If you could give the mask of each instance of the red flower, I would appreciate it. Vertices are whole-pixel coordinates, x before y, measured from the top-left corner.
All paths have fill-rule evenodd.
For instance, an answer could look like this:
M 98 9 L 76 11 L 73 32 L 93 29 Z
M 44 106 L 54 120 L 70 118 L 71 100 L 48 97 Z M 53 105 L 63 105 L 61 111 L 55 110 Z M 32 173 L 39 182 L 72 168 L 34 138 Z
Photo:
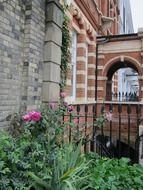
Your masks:
M 31 120 L 36 122 L 40 120 L 41 118 L 42 117 L 40 112 L 37 112 L 33 111 L 31 112 L 30 112 L 22 117 L 23 121 L 26 122 L 31 121 Z
M 73 106 L 71 105 L 70 104 L 67 108 L 69 112 L 72 112 L 73 110 Z
M 22 117 L 22 118 L 24 122 L 27 122 L 31 120 L 31 118 L 29 114 L 27 114 Z
M 66 93 L 65 92 L 61 92 L 60 95 L 61 98 L 65 98 L 66 97 Z
M 50 108 L 53 109 L 55 108 L 56 104 L 54 102 L 50 102 L 52 103 L 49 103 Z
M 108 113 L 106 113 L 106 117 L 108 121 L 112 121 L 112 113 L 110 112 Z
M 40 112 L 36 112 L 32 111 L 34 112 L 29 112 L 29 114 L 31 118 L 31 120 L 35 121 L 39 121 L 41 118 L 42 117 Z

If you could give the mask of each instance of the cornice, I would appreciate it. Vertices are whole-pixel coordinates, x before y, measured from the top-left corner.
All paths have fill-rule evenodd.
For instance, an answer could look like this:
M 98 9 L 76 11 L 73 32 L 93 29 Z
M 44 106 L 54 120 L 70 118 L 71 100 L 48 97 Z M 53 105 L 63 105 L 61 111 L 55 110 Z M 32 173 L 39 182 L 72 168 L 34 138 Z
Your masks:
M 76 3 L 86 17 L 89 21 L 92 26 L 95 30 L 96 31 L 100 30 L 101 28 L 99 21 L 98 23 L 98 18 L 97 18 L 96 19 L 95 12 L 97 15 L 97 17 L 99 17 L 102 15 L 100 13 L 99 15 L 99 10 L 96 9 L 98 9 L 97 5 L 94 1 L 84 0 L 75 0 Z M 93 6 L 92 4 L 90 7 L 89 2 L 92 2 Z

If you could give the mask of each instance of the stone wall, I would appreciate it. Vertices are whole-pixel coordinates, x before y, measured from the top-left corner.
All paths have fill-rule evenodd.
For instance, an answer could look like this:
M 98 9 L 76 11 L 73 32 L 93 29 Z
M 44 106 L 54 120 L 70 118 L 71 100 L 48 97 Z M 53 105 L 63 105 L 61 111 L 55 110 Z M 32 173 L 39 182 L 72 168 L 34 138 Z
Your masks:
M 58 0 L 2 0 L 0 3 L 0 126 L 3 127 L 7 126 L 7 122 L 5 120 L 6 117 L 12 113 L 21 111 L 34 110 L 41 105 L 42 101 L 47 102 L 53 98 L 49 97 L 49 91 L 48 84 L 45 89 L 44 85 L 45 80 L 43 76 L 44 75 L 47 83 L 50 81 L 50 86 L 56 83 L 53 88 L 49 90 L 51 91 L 51 97 L 54 94 L 55 100 L 59 95 L 60 69 L 61 55 L 61 44 L 62 34 L 61 30 L 62 24 L 62 13 L 60 5 Z M 51 29 L 50 23 L 54 23 L 58 28 L 58 21 L 60 26 L 56 32 L 58 35 L 58 39 L 59 43 L 57 43 L 57 39 L 47 36 L 52 34 Z M 58 80 L 56 78 L 50 79 L 51 72 L 54 72 L 53 67 L 55 61 L 49 58 L 52 57 L 57 57 L 57 61 L 58 69 L 56 73 Z M 57 50 L 51 49 L 51 43 L 57 45 Z M 56 10 L 56 14 L 47 14 L 51 12 L 48 8 L 49 6 L 51 10 Z M 47 69 L 45 70 L 44 64 L 46 60 Z M 42 91 L 45 91 L 43 96 L 47 98 L 42 98 Z M 60 52 L 58 57 L 57 52 Z M 61 19 L 59 21 L 59 14 Z M 58 18 L 57 21 L 53 19 Z M 46 17 L 49 19 L 47 21 Z M 48 26 L 50 29 L 49 31 Z
M 21 80 L 22 76 L 23 56 L 23 48 L 24 34 L 25 12 L 25 7 L 23 3 L 17 0 L 12 0 L 4 2 L 2 0 L 0 3 L 0 120 L 3 120 L 6 116 L 12 112 L 17 111 L 18 111 L 20 107 L 21 93 L 21 84 L 22 86 Z M 3 126 L 7 123 L 3 122 L 2 125 Z
M 22 108 L 25 110 L 29 110 L 36 109 L 39 104 L 41 103 L 42 77 L 43 57 L 44 46 L 45 28 L 45 0 L 27 0 L 26 4 L 25 15 L 24 37 L 23 60 L 23 69 L 22 96 Z

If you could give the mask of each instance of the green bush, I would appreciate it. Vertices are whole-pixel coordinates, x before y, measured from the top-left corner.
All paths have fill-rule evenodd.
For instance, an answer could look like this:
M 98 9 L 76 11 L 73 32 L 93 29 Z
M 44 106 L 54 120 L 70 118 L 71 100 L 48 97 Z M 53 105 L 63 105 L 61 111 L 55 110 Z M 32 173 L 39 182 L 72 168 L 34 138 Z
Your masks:
M 142 190 L 143 188 L 143 167 L 142 167 L 138 165 L 131 165 L 130 166 L 129 161 L 127 158 L 123 158 L 119 160 L 115 159 L 99 158 L 101 159 L 96 159 L 93 164 L 89 171 L 90 175 L 90 189 L 93 190 Z
M 14 131 L 12 132 L 13 136 L 6 132 L 1 132 L 0 135 L 0 189 L 5 190 L 17 189 L 28 190 L 30 189 L 35 190 L 56 190 L 81 189 L 85 184 L 87 177 L 85 172 L 88 168 L 87 166 L 88 164 L 84 156 L 80 152 L 80 143 L 77 147 L 73 144 L 65 144 L 63 140 L 57 142 L 60 136 L 63 138 L 63 135 L 66 125 L 70 125 L 70 123 L 63 124 L 62 118 L 63 114 L 65 108 L 60 106 L 56 108 L 45 108 L 40 112 L 30 112 L 23 116 L 24 122 L 25 123 L 21 123 L 21 130 L 17 130 L 21 133 L 15 133 L 19 135 L 14 135 Z
M 69 144 L 64 143 L 64 132 L 67 125 L 74 127 L 74 124 L 70 122 L 63 123 L 62 118 L 64 112 L 66 108 L 61 105 L 58 108 L 51 106 L 52 107 L 43 108 L 41 112 L 31 112 L 26 114 L 23 118 L 24 122 L 20 119 L 16 120 L 16 126 L 10 135 L 10 133 L 1 131 L 0 136 L 0 189 L 3 190 L 121 190 L 143 190 L 143 168 L 138 165 L 129 165 L 128 160 L 124 158 L 119 160 L 113 159 L 101 158 L 93 153 L 84 155 L 81 151 L 82 142 L 77 145 L 73 141 Z M 18 129 L 18 132 L 14 131 Z M 60 142 L 58 141 L 60 136 Z

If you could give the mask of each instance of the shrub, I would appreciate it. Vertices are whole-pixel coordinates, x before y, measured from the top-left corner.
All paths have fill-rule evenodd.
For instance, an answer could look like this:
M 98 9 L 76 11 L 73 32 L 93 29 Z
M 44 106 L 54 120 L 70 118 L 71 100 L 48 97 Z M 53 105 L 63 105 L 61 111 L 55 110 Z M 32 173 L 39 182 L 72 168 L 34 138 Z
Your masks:
M 64 144 L 64 140 L 57 144 L 57 139 L 59 138 L 59 134 L 63 138 L 63 134 L 66 126 L 62 120 L 63 113 L 66 108 L 61 105 L 56 108 L 51 107 L 43 108 L 41 112 L 30 112 L 23 116 L 23 124 L 20 119 L 21 129 L 18 134 L 17 131 L 15 136 L 13 131 L 12 136 L 6 132 L 1 132 L 0 135 L 0 188 L 4 190 L 15 189 L 22 189 L 29 190 L 27 189 L 38 190 L 53 190 L 76 189 L 81 189 L 87 177 L 85 173 L 87 169 L 87 163 L 84 157 L 80 152 L 80 143 L 78 147 L 73 144 Z
M 75 124 L 68 122 L 64 125 L 62 118 L 65 109 L 69 110 L 66 104 L 66 107 L 60 104 L 60 106 L 56 108 L 56 106 L 52 104 L 47 108 L 43 108 L 41 112 L 28 112 L 23 118 L 24 122 L 20 119 L 16 119 L 16 128 L 14 128 L 12 135 L 10 133 L 1 131 L 0 136 L 0 189 L 5 190 L 121 190 L 119 189 L 126 190 L 128 189 L 133 190 L 143 190 L 143 168 L 138 165 L 129 165 L 128 160 L 124 158 L 119 160 L 113 159 L 101 158 L 93 153 L 87 154 L 85 155 L 80 152 L 82 141 L 77 145 L 73 141 L 69 144 L 64 143 L 64 131 L 67 125 L 73 126 Z M 58 140 L 59 135 L 62 139 L 59 144 Z M 14 133 L 18 126 L 18 133 L 14 134 Z
M 143 188 L 143 169 L 141 166 L 137 165 L 129 165 L 128 159 L 127 158 L 123 158 L 119 160 L 114 159 L 100 158 L 101 159 L 96 159 L 93 164 L 89 171 L 91 175 L 90 178 L 90 189 L 93 190 L 128 190 L 126 189 L 133 190 L 142 190 Z

